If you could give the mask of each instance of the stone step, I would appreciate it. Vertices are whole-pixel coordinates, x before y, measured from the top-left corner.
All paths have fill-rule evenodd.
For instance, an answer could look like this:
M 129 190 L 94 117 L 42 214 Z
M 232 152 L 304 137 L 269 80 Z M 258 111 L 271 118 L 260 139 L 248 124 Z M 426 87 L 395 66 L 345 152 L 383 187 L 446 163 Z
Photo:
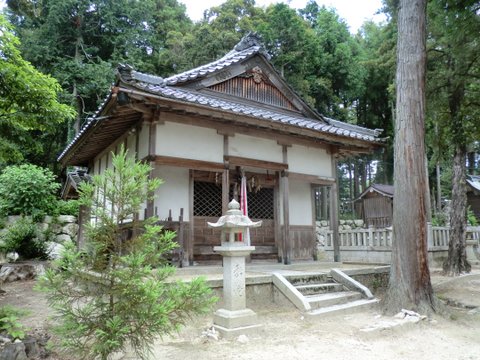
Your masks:
M 330 282 L 332 281 L 330 276 L 326 273 L 301 273 L 303 274 L 298 274 L 285 276 L 285 277 L 291 284 L 295 286 L 313 284 L 325 283 Z
M 342 304 L 333 305 L 325 307 L 314 309 L 306 313 L 307 316 L 312 317 L 323 317 L 330 315 L 348 314 L 367 309 L 372 307 L 376 305 L 379 301 L 378 299 L 361 299 Z
M 295 286 L 297 290 L 305 296 L 310 295 L 325 293 L 340 292 L 344 290 L 343 285 L 341 284 L 335 283 L 331 282 L 333 283 L 310 284 L 306 285 L 301 285 Z
M 310 305 L 312 310 L 320 308 L 325 307 L 342 304 L 358 300 L 362 298 L 362 294 L 358 292 L 352 291 L 340 291 L 342 292 L 326 293 L 322 294 L 305 296 L 305 298 Z

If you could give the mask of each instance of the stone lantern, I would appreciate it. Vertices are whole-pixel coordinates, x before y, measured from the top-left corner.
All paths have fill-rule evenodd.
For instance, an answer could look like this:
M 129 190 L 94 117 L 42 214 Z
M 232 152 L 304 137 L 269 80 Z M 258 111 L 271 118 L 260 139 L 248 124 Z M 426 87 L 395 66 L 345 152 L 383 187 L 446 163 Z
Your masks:
M 250 309 L 246 308 L 245 275 L 245 259 L 251 252 L 255 250 L 255 246 L 247 246 L 244 241 L 239 240 L 239 234 L 242 234 L 242 239 L 245 239 L 247 228 L 260 227 L 263 221 L 253 222 L 240 211 L 240 206 L 237 201 L 233 200 L 229 203 L 227 213 L 223 216 L 215 223 L 208 223 L 208 227 L 218 228 L 222 228 L 221 237 L 221 246 L 214 247 L 214 251 L 223 256 L 223 291 L 224 307 L 216 311 L 214 315 L 214 326 L 225 338 L 231 338 L 248 332 L 258 326 L 256 313 Z

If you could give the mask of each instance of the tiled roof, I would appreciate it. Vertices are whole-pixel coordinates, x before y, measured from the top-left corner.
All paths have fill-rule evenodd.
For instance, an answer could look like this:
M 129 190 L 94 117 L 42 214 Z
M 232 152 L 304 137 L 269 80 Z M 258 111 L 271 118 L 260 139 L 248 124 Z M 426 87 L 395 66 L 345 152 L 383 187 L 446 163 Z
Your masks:
M 382 195 L 392 198 L 394 197 L 394 187 L 393 185 L 379 184 L 372 184 L 361 194 L 359 195 L 355 201 L 361 200 L 367 193 L 375 191 L 376 192 Z
M 381 131 L 377 130 L 370 130 L 361 127 L 340 122 L 329 118 L 330 125 L 318 120 L 289 114 L 285 112 L 275 111 L 259 106 L 248 104 L 248 105 L 230 100 L 226 100 L 202 93 L 168 86 L 160 86 L 142 82 L 132 82 L 128 85 L 134 86 L 138 89 L 160 96 L 217 109 L 234 113 L 253 117 L 277 123 L 281 123 L 303 128 L 315 130 L 324 133 L 328 133 L 373 142 L 378 142 Z
M 279 109 L 278 111 L 250 102 L 236 101 L 234 97 L 226 100 L 215 95 L 179 87 L 182 83 L 197 80 L 261 53 L 268 60 L 268 55 L 255 34 L 247 34 L 235 48 L 219 60 L 164 79 L 158 76 L 139 72 L 127 65 L 120 65 L 118 69 L 120 86 L 123 84 L 160 97 L 220 110 L 232 113 L 251 117 L 273 123 L 287 124 L 298 128 L 309 129 L 326 134 L 330 134 L 377 143 L 383 141 L 379 137 L 382 130 L 372 130 L 349 124 L 321 116 L 317 119 L 303 117 L 294 112 L 283 111 Z M 103 119 L 101 115 L 106 105 L 112 99 L 112 93 L 110 93 L 94 115 L 89 118 L 81 130 L 59 156 L 57 160 L 61 161 L 72 148 L 76 144 Z
M 467 183 L 474 189 L 478 191 L 480 191 L 480 176 L 472 175 L 468 175 L 467 178 Z
M 239 62 L 251 57 L 256 54 L 261 52 L 262 48 L 259 46 L 255 46 L 238 52 L 234 50 L 230 52 L 220 59 L 216 61 L 182 73 L 166 78 L 165 81 L 167 85 L 174 85 L 176 84 L 194 80 L 198 78 L 223 69 L 231 65 Z
M 111 98 L 111 92 L 104 100 L 100 105 L 97 110 L 93 116 L 86 119 L 86 121 L 80 130 L 67 146 L 65 148 L 59 156 L 58 155 L 57 161 L 60 161 L 77 141 L 92 127 L 99 121 L 102 120 L 103 117 L 100 116 L 101 111 L 103 110 L 105 106 Z

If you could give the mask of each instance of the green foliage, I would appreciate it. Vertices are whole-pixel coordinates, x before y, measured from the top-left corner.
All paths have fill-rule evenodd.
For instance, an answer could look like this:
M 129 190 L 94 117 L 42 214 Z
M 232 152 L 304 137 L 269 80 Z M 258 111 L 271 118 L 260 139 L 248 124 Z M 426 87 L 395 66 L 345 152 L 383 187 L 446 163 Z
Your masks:
M 472 208 L 468 207 L 467 212 L 467 224 L 470 226 L 478 226 L 480 225 L 479 222 L 474 213 L 471 209 Z
M 16 251 L 22 259 L 29 259 L 40 258 L 47 259 L 45 243 L 41 234 L 36 225 L 32 222 L 31 218 L 24 217 L 7 227 L 5 232 L 0 235 L 0 242 L 2 243 L 0 250 L 4 252 Z
M 1 14 L 0 17 L 0 164 L 20 161 L 24 158 L 25 146 L 27 151 L 36 152 L 35 146 L 38 145 L 32 137 L 32 131 L 51 131 L 60 123 L 69 118 L 73 118 L 73 112 L 71 108 L 58 102 L 58 94 L 62 89 L 55 79 L 39 72 L 28 62 L 23 59 L 20 50 L 20 42 L 14 34 L 11 26 Z
M 78 200 L 73 199 L 71 200 L 59 200 L 57 203 L 57 207 L 55 213 L 57 215 L 65 215 L 78 216 L 79 214 L 79 209 L 80 205 Z
M 166 263 L 165 255 L 175 247 L 173 232 L 164 232 L 161 227 L 155 225 L 156 218 L 147 219 L 141 223 L 136 220 L 134 215 L 138 213 L 147 199 L 151 199 L 154 191 L 160 184 L 160 179 L 149 179 L 150 166 L 134 161 L 122 148 L 118 155 L 112 155 L 112 167 L 81 186 L 81 203 L 90 207 L 96 221 L 86 230 L 87 248 L 79 252 L 73 246 L 68 246 L 63 256 L 57 263 L 58 270 L 49 269 L 40 283 L 47 290 L 49 302 L 59 313 L 61 325 L 57 329 L 62 340 L 62 346 L 88 359 L 106 359 L 111 353 L 123 350 L 129 344 L 134 350 L 138 358 L 146 358 L 156 337 L 176 330 L 193 315 L 207 310 L 215 300 L 203 280 L 198 279 L 188 284 L 166 280 L 175 270 Z M 134 239 L 125 240 L 126 230 L 133 230 Z
M 432 225 L 435 226 L 448 226 L 447 221 L 447 215 L 443 212 L 438 212 L 440 213 L 436 213 L 433 217 L 432 215 Z
M 13 215 L 20 215 L 33 216 L 34 220 L 38 220 L 45 215 L 53 212 L 57 204 L 55 194 L 61 185 L 56 183 L 54 175 L 50 170 L 29 164 L 6 167 L 0 177 L 0 216 Z
M 0 333 L 3 333 L 15 339 L 23 339 L 25 336 L 25 330 L 22 324 L 18 321 L 20 316 L 26 315 L 25 311 L 7 305 L 0 307 Z

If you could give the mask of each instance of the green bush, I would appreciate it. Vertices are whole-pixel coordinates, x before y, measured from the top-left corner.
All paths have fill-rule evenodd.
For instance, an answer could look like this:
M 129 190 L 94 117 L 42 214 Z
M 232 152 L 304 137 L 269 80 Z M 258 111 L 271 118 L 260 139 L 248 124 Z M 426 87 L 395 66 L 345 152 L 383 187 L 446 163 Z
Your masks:
M 0 333 L 3 333 L 15 339 L 23 339 L 25 336 L 25 332 L 22 324 L 18 321 L 19 317 L 25 315 L 27 312 L 7 305 L 8 306 L 0 306 Z
M 57 204 L 57 208 L 55 212 L 55 215 L 67 215 L 78 216 L 79 214 L 79 205 L 80 207 L 78 200 L 69 200 L 67 201 L 63 200 L 59 200 Z
M 47 258 L 45 243 L 41 239 L 41 234 L 37 227 L 30 218 L 22 218 L 13 224 L 7 227 L 5 232 L 0 235 L 1 251 L 6 252 L 16 251 L 19 255 L 21 257 L 25 259 L 42 258 L 43 259 Z
M 157 336 L 174 332 L 194 315 L 208 311 L 216 300 L 211 290 L 201 278 L 188 283 L 167 281 L 174 270 L 163 257 L 177 245 L 173 240 L 175 233 L 162 230 L 160 226 L 155 225 L 157 219 L 151 218 L 140 223 L 135 217 L 147 200 L 153 198 L 154 191 L 161 183 L 159 179 L 149 179 L 151 167 L 128 157 L 122 146 L 120 153 L 112 156 L 112 167 L 93 177 L 91 183 L 82 183 L 80 190 L 82 203 L 91 209 L 91 214 L 98 220 L 86 227 L 86 249 L 79 252 L 73 244 L 67 245 L 61 257 L 55 264 L 55 268 L 48 269 L 39 284 L 48 292 L 48 301 L 60 314 L 57 330 L 63 347 L 86 359 L 107 359 L 112 353 L 124 350 L 128 345 L 135 351 L 137 359 L 146 359 Z M 132 230 L 133 238 L 125 241 L 123 235 L 126 225 Z M 90 286 L 89 279 L 98 279 L 96 286 Z
M 22 215 L 33 216 L 34 220 L 39 220 L 45 215 L 52 213 L 57 206 L 56 192 L 59 188 L 61 184 L 56 183 L 53 173 L 49 170 L 30 164 L 6 167 L 0 177 L 0 217 L 10 215 Z
M 471 209 L 470 206 L 467 211 L 467 225 L 472 226 L 478 226 L 479 224 L 479 223 L 474 213 Z

